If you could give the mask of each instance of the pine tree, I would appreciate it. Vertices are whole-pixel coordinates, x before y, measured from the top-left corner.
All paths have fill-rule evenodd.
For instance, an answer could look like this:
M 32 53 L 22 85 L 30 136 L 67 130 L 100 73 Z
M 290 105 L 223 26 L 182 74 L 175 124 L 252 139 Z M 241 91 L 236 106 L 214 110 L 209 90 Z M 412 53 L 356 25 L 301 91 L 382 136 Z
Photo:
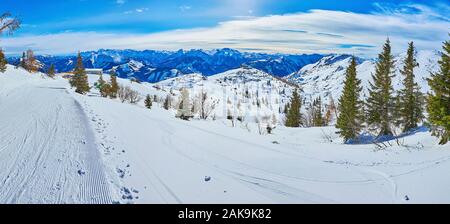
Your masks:
M 75 88 L 75 92 L 82 94 L 89 92 L 90 88 L 89 86 L 88 79 L 82 60 L 82 57 L 80 53 L 78 53 L 77 62 L 76 66 L 74 70 L 74 74 L 71 79 L 70 82 L 71 86 Z
M 5 72 L 7 67 L 6 68 L 7 62 L 7 61 L 2 49 L 0 49 L 0 72 L 3 73 Z
M 312 125 L 316 127 L 319 127 L 324 126 L 324 118 L 322 114 L 322 105 L 321 98 L 320 96 L 314 100 L 312 109 L 313 111 L 312 115 L 313 115 Z
M 292 95 L 290 101 L 285 125 L 288 127 L 300 127 L 301 123 L 302 125 L 301 119 L 301 115 L 300 111 L 301 107 L 301 100 L 297 90 L 295 90 Z
M 393 133 L 391 129 L 393 118 L 393 90 L 392 83 L 394 63 L 391 53 L 391 48 L 390 41 L 388 38 L 383 47 L 383 52 L 378 55 L 378 60 L 376 64 L 376 70 L 374 75 L 372 75 L 373 80 L 370 84 L 369 96 L 367 100 L 367 106 L 368 110 L 367 119 L 368 124 L 374 127 L 379 131 L 378 136 L 389 135 Z
M 56 73 L 54 64 L 51 64 L 50 68 L 49 68 L 47 73 L 49 77 L 54 78 Z
M 146 108 L 151 109 L 152 105 L 152 100 L 149 94 L 148 93 L 144 102 L 146 107 Z
M 106 83 L 103 78 L 103 75 L 101 74 L 100 73 L 98 81 L 95 83 L 96 88 L 98 88 L 100 90 L 102 86 L 106 84 Z
M 99 91 L 101 96 L 103 97 L 107 97 L 110 93 L 110 85 L 104 81 L 103 76 L 101 73 L 98 80 L 95 84 L 96 87 Z
M 358 136 L 362 127 L 363 114 L 362 107 L 363 102 L 360 99 L 360 92 L 362 91 L 361 82 L 357 77 L 356 65 L 356 61 L 353 56 L 351 62 L 349 66 L 346 70 L 343 92 L 339 99 L 338 106 L 339 114 L 337 118 L 336 128 L 339 128 L 338 134 L 343 137 L 345 142 L 353 139 L 357 139 Z
M 27 70 L 28 70 L 26 64 L 26 54 L 24 51 L 20 60 L 19 66 L 24 69 Z
M 431 74 L 431 78 L 427 80 L 432 92 L 428 96 L 428 101 L 427 110 L 429 115 L 428 119 L 432 126 L 431 130 L 433 135 L 438 137 L 440 140 L 439 144 L 446 144 L 450 139 L 450 41 L 446 41 L 443 46 L 443 50 L 441 58 L 439 61 L 440 69 L 438 72 Z
M 114 70 L 112 70 L 112 73 L 110 75 L 110 90 L 109 94 L 110 98 L 115 98 L 117 97 L 117 93 L 119 89 L 119 86 L 117 82 L 117 76 Z
M 102 97 L 106 97 L 105 98 L 111 95 L 111 87 L 110 83 L 105 83 L 102 87 L 100 92 Z
M 399 96 L 398 103 L 399 109 L 398 113 L 399 119 L 399 123 L 403 128 L 403 132 L 410 130 L 417 127 L 419 122 L 424 118 L 423 111 L 423 96 L 420 91 L 420 87 L 414 80 L 415 77 L 414 72 L 414 68 L 418 66 L 414 54 L 415 54 L 415 50 L 413 42 L 410 42 L 407 52 L 407 55 L 404 61 L 404 66 L 401 72 L 404 76 L 403 85 L 403 89 L 399 91 Z

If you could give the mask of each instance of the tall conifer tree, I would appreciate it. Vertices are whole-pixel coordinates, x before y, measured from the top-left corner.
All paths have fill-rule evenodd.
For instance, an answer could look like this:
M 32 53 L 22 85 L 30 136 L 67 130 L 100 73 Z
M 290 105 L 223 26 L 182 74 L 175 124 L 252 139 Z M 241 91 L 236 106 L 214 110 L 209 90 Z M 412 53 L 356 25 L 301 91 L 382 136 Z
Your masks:
M 413 42 L 410 42 L 407 52 L 407 55 L 404 61 L 404 65 L 401 72 L 404 77 L 403 82 L 403 89 L 399 91 L 398 108 L 399 123 L 402 127 L 404 132 L 412 129 L 417 127 L 419 122 L 424 118 L 423 113 L 423 96 L 420 91 L 420 87 L 414 80 L 415 77 L 414 72 L 414 68 L 418 66 L 415 57 L 415 50 Z
M 292 95 L 291 98 L 288 109 L 286 119 L 286 123 L 284 124 L 288 127 L 298 127 L 302 124 L 301 119 L 301 115 L 300 111 L 301 107 L 301 99 L 298 93 L 298 90 L 295 90 Z
M 314 100 L 313 105 L 313 122 L 312 120 L 313 126 L 319 127 L 324 126 L 324 118 L 322 112 L 322 103 L 320 95 L 318 98 Z
M 146 108 L 151 109 L 152 105 L 152 100 L 149 94 L 147 94 L 146 97 L 145 101 L 144 101 Z
M 48 70 L 47 74 L 48 74 L 49 77 L 54 78 L 56 73 L 55 67 L 54 64 L 51 64 L 49 69 Z
M 78 53 L 77 62 L 76 66 L 74 70 L 74 74 L 72 77 L 70 81 L 71 86 L 75 88 L 75 92 L 82 94 L 89 92 L 90 88 L 89 86 L 87 74 L 86 74 L 82 59 L 81 53 Z
M 24 69 L 27 70 L 26 61 L 26 55 L 24 51 L 20 60 L 19 66 Z
M 393 103 L 394 98 L 392 92 L 393 92 L 392 81 L 393 76 L 394 62 L 391 50 L 390 40 L 388 38 L 383 47 L 383 51 L 378 56 L 378 60 L 376 63 L 376 68 L 374 76 L 372 74 L 373 82 L 370 83 L 369 96 L 367 100 L 367 110 L 368 108 L 367 120 L 368 124 L 377 130 L 379 136 L 386 135 L 393 135 L 392 128 L 394 110 Z
M 338 106 L 339 114 L 337 119 L 336 128 L 341 129 L 336 133 L 339 133 L 341 137 L 343 137 L 345 142 L 349 141 L 347 140 L 357 139 L 362 127 L 363 117 L 363 112 L 362 107 L 363 103 L 360 99 L 360 92 L 362 91 L 361 82 L 357 77 L 356 66 L 356 61 L 353 56 L 351 62 L 345 73 L 346 77 L 344 83 L 344 87 L 342 95 L 339 99 Z
M 432 91 L 428 96 L 428 101 L 427 110 L 429 115 L 428 119 L 432 126 L 431 130 L 433 135 L 440 138 L 439 144 L 446 144 L 450 139 L 450 41 L 446 41 L 443 46 L 443 50 L 441 58 L 439 61 L 440 68 L 438 72 L 432 74 L 430 79 L 428 79 L 428 83 Z
M 109 95 L 111 98 L 115 98 L 117 97 L 117 93 L 119 89 L 119 86 L 117 80 L 117 76 L 115 70 L 112 70 L 111 74 L 110 75 L 110 90 Z

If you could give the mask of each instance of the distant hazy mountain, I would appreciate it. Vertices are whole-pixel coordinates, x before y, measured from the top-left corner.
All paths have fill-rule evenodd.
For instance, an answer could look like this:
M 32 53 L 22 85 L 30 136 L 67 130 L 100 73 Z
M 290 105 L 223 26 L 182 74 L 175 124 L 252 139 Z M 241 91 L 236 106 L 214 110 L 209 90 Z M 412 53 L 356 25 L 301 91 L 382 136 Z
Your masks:
M 186 74 L 197 73 L 208 76 L 238 68 L 244 65 L 261 70 L 275 76 L 282 77 L 297 71 L 307 64 L 315 63 L 324 56 L 317 54 L 305 55 L 307 54 L 297 55 L 254 53 L 242 52 L 233 49 L 225 48 L 214 50 L 187 50 L 189 51 L 180 50 L 176 52 L 147 50 L 142 51 L 130 50 L 106 50 L 102 49 L 97 51 L 83 52 L 84 64 L 86 68 L 101 68 L 107 71 L 114 69 L 120 77 L 127 78 L 133 77 L 148 82 L 156 82 Z M 43 55 L 36 58 L 44 65 L 43 70 L 54 64 L 58 72 L 64 72 L 73 70 L 77 56 L 53 56 Z M 18 58 L 11 58 L 9 63 L 18 64 Z

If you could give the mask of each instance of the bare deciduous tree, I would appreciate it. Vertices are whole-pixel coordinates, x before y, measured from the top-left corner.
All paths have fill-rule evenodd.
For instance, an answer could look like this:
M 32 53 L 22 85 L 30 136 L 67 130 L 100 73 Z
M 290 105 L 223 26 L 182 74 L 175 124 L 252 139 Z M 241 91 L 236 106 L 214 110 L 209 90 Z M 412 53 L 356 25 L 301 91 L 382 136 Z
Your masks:
M 125 86 L 119 86 L 119 89 L 117 95 L 118 97 L 121 101 L 123 104 L 126 100 L 127 101 L 130 103 L 135 104 L 141 100 L 141 97 L 137 91 L 133 90 L 128 86 L 124 87 Z
M 7 12 L 0 15 L 0 34 L 2 34 L 4 32 L 11 35 L 13 32 L 19 28 L 21 23 L 19 19 L 17 18 L 12 17 L 10 13 Z
M 213 99 L 209 99 L 207 93 L 202 90 L 202 91 L 198 96 L 199 100 L 199 104 L 200 110 L 199 109 L 200 114 L 200 118 L 206 120 L 210 115 L 213 110 L 214 112 L 215 107 L 217 102 L 212 100 Z

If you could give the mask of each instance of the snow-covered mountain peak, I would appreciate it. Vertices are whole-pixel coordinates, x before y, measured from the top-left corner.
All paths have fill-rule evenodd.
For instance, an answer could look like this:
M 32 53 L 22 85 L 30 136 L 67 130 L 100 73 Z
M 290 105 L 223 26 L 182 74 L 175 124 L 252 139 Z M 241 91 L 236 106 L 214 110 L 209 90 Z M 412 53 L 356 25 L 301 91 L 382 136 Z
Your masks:
M 257 69 L 248 67 L 240 67 L 242 68 L 233 69 L 213 76 L 210 78 L 215 80 L 222 79 L 232 79 L 238 81 L 244 81 L 251 79 L 258 78 L 262 78 L 273 77 L 267 73 Z

